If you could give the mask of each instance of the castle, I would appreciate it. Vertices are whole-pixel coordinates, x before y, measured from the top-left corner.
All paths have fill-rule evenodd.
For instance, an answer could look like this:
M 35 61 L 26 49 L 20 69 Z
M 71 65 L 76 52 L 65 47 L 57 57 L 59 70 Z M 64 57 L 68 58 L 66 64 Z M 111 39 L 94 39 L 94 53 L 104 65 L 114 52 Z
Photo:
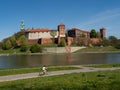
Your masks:
M 101 39 L 105 38 L 105 28 L 101 28 L 100 31 L 100 36 L 99 40 L 98 38 L 92 38 L 91 40 L 90 36 L 90 32 L 86 30 L 81 30 L 77 28 L 72 28 L 68 30 L 67 31 L 66 33 L 65 25 L 61 23 L 60 25 L 59 23 L 57 30 L 50 30 L 47 28 L 39 28 L 35 29 L 31 28 L 33 29 L 27 29 L 26 31 L 24 28 L 24 22 L 22 22 L 21 25 L 21 30 L 25 30 L 25 32 L 26 37 L 27 37 L 29 45 L 30 44 L 37 43 L 42 44 L 46 44 L 53 43 L 53 37 L 55 39 L 54 43 L 55 43 L 59 44 L 61 40 L 61 38 L 64 38 L 69 46 L 71 43 L 77 43 L 75 42 L 79 43 L 81 42 L 85 44 L 86 45 L 87 45 L 91 42 L 96 43 L 100 41 Z M 52 32 L 54 35 L 51 35 Z

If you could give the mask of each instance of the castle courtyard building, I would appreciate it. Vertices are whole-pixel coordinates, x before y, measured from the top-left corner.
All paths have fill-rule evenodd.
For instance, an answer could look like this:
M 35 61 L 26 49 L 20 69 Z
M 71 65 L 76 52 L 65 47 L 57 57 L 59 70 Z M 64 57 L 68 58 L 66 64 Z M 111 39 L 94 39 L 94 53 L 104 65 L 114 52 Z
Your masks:
M 64 37 L 63 38 L 66 36 L 65 33 L 65 25 L 63 24 L 59 24 L 58 26 L 58 30 L 50 30 L 48 28 L 44 28 L 32 29 L 28 29 L 25 31 L 27 39 L 28 39 L 28 43 L 35 42 L 39 41 L 40 44 L 43 44 L 52 43 L 52 40 L 51 40 L 53 37 L 51 34 L 52 31 L 54 31 L 56 33 L 54 37 L 54 38 L 59 40 L 57 41 L 60 42 L 60 38 Z

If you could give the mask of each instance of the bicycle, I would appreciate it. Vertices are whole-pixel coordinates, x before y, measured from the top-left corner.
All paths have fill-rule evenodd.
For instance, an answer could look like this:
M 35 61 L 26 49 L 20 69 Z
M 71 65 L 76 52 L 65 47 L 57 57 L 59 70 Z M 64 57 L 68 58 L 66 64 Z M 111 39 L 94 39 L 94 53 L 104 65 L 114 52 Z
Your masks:
M 47 74 L 47 70 L 43 70 L 42 72 L 39 72 L 38 76 L 42 76 Z

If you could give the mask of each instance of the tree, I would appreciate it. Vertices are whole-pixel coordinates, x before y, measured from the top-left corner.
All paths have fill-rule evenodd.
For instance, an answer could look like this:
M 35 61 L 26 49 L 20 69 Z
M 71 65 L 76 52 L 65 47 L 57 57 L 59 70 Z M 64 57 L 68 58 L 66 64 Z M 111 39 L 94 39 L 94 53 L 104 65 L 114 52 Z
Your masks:
M 118 39 L 114 36 L 109 36 L 109 41 L 111 46 L 116 46 Z
M 52 30 L 51 29 L 50 34 L 53 38 L 53 44 L 55 41 L 55 37 L 57 34 L 58 33 L 54 30 Z
M 110 45 L 110 41 L 107 39 L 103 39 L 102 41 L 102 45 L 105 46 L 109 46 Z
M 28 49 L 27 45 L 22 45 L 20 48 L 21 53 L 22 52 L 26 52 Z
M 12 48 L 12 45 L 9 39 L 4 42 L 3 43 L 2 47 L 4 50 L 8 50 Z
M 20 46 L 25 45 L 27 44 L 27 40 L 25 36 L 23 34 L 21 37 L 20 35 L 19 42 Z
M 61 47 L 65 47 L 66 46 L 66 42 L 64 38 L 61 38 L 61 41 L 59 45 Z
M 42 47 L 38 44 L 34 44 L 30 47 L 30 51 L 33 53 L 35 53 L 42 52 Z
M 94 29 L 92 29 L 90 33 L 90 38 L 96 38 L 97 36 L 96 30 Z
M 25 32 L 24 31 L 20 31 L 14 34 L 14 35 L 16 39 L 18 39 L 23 35 L 25 35 Z
M 115 48 L 120 49 L 120 38 L 119 40 L 118 38 L 117 43 L 115 46 Z
M 13 47 L 16 47 L 17 46 L 16 41 L 16 39 L 14 35 L 10 37 L 10 40 Z
M 0 42 L 0 50 L 2 47 L 2 42 Z

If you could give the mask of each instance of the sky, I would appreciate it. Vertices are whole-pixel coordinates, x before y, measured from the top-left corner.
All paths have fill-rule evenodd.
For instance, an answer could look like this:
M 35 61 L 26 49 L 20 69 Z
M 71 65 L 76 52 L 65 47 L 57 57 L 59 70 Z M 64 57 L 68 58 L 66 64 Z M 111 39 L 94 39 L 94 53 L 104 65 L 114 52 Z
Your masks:
M 19 31 L 20 31 L 20 25 L 22 20 L 24 21 L 25 25 L 25 29 L 32 28 L 42 28 L 57 29 L 58 24 L 62 23 L 66 25 L 66 30 L 70 29 L 71 28 L 78 28 L 84 30 L 91 31 L 91 29 L 95 29 L 97 32 L 102 27 L 106 28 L 106 33 L 107 37 L 111 36 L 115 36 L 118 38 L 120 38 L 120 0 L 0 0 L 0 41 L 1 41 L 6 38 L 11 36 L 15 33 Z

